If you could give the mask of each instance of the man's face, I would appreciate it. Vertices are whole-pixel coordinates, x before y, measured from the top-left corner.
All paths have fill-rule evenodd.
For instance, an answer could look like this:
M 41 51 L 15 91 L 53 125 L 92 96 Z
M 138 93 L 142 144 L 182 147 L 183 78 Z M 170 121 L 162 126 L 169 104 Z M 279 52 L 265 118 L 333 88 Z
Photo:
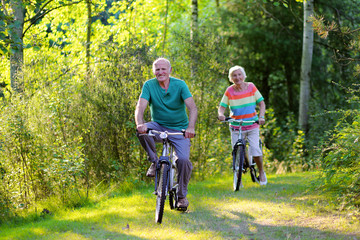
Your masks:
M 169 80 L 170 72 L 171 74 L 171 69 L 169 65 L 166 61 L 160 60 L 154 66 L 153 72 L 159 82 L 163 82 Z

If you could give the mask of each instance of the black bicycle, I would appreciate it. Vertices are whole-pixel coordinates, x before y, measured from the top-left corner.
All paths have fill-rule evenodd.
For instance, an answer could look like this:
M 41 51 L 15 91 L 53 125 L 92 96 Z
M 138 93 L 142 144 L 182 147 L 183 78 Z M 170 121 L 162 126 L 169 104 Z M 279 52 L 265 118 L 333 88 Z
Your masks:
M 253 182 L 259 182 L 259 172 L 256 163 L 254 163 L 253 158 L 249 153 L 248 149 L 248 145 L 247 138 L 243 139 L 241 126 L 242 126 L 246 123 L 258 123 L 258 121 L 250 121 L 238 120 L 231 118 L 226 118 L 224 122 L 237 122 L 240 124 L 239 131 L 239 136 L 236 143 L 234 144 L 232 153 L 233 159 L 233 187 L 234 191 L 238 191 L 241 186 L 242 174 L 248 171 L 250 172 L 251 178 Z M 262 146 L 261 140 L 259 140 L 260 149 Z
M 161 224 L 163 217 L 165 201 L 167 196 L 169 196 L 170 209 L 176 209 L 182 211 L 187 210 L 182 208 L 177 208 L 178 198 L 177 193 L 178 189 L 176 160 L 177 160 L 176 154 L 174 149 L 168 138 L 169 135 L 184 135 L 185 132 L 165 132 L 149 129 L 148 130 L 147 136 L 153 136 L 157 135 L 161 138 L 163 142 L 162 153 L 158 160 L 156 168 L 155 181 L 155 187 L 156 203 L 155 222 Z

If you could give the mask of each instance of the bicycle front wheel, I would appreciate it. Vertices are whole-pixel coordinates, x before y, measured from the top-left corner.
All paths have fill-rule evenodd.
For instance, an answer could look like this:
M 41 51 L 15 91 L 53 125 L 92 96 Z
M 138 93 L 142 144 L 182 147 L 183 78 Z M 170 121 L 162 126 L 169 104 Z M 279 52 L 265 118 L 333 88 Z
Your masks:
M 158 179 L 159 183 L 157 187 L 157 191 L 156 196 L 157 196 L 156 201 L 156 205 L 155 222 L 161 224 L 163 216 L 164 208 L 165 201 L 167 192 L 167 181 L 168 169 L 168 165 L 166 164 L 161 164 L 160 171 L 159 169 L 158 175 Z
M 244 147 L 243 145 L 239 145 L 236 150 L 235 155 L 233 167 L 233 187 L 234 191 L 238 191 L 239 190 L 241 185 L 242 173 L 244 161 L 245 156 Z

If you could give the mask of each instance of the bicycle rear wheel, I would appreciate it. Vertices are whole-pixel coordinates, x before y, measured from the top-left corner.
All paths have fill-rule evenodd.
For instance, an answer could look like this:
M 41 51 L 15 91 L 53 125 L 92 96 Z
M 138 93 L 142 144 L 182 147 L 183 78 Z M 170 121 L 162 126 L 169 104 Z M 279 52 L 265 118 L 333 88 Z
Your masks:
M 157 187 L 157 191 L 156 196 L 157 196 L 156 201 L 156 206 L 155 221 L 160 224 L 161 224 L 163 216 L 165 200 L 166 199 L 167 187 L 168 166 L 167 164 L 166 164 L 162 163 L 161 163 L 160 170 L 158 170 L 158 179 L 159 183 Z
M 175 167 L 171 167 L 169 177 L 170 177 L 169 186 L 169 196 L 170 208 L 173 209 L 176 207 L 178 199 L 177 198 L 177 191 L 178 187 L 177 182 L 177 171 Z
M 259 173 L 257 165 L 254 161 L 252 155 L 251 157 L 251 162 L 250 171 L 253 182 L 260 183 L 260 180 Z M 259 146 L 262 152 L 262 142 L 260 138 L 259 140 Z
M 250 171 L 251 178 L 253 182 L 259 183 L 259 172 L 257 168 L 257 166 L 253 159 L 252 155 L 249 154 L 248 144 L 245 149 L 246 152 L 245 159 L 244 165 L 246 162 L 246 164 Z
M 233 187 L 234 191 L 238 191 L 239 190 L 241 185 L 242 173 L 244 161 L 245 154 L 243 145 L 239 145 L 235 153 L 235 157 L 233 166 Z

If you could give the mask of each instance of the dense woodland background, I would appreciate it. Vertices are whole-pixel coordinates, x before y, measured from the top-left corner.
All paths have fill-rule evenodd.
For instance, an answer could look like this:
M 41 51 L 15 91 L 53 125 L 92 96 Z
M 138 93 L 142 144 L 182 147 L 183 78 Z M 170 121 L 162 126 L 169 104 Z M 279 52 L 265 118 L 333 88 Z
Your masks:
M 228 128 L 217 121 L 217 107 L 223 93 L 228 85 L 227 70 L 234 65 L 243 65 L 247 74 L 247 81 L 254 82 L 264 97 L 267 106 L 266 123 L 261 130 L 264 146 L 266 171 L 275 172 L 319 170 L 323 173 L 316 186 L 322 190 L 333 193 L 341 208 L 360 207 L 359 89 L 360 11 L 357 0 L 310 0 L 306 2 L 291 0 L 208 0 L 199 1 L 165 0 L 93 0 L 77 1 L 61 0 L 35 1 L 3 0 L 0 13 L 0 178 L 0 222 L 10 218 L 23 209 L 29 209 L 48 200 L 67 207 L 77 207 L 86 203 L 91 192 L 105 190 L 112 187 L 135 187 L 145 181 L 145 171 L 149 165 L 135 135 L 134 110 L 143 82 L 153 77 L 151 67 L 153 60 L 160 56 L 168 58 L 172 64 L 174 76 L 186 81 L 198 106 L 197 137 L 192 140 L 191 159 L 194 165 L 193 180 L 201 180 L 210 175 L 229 171 L 231 158 Z M 303 32 L 306 4 L 312 4 L 313 14 L 309 21 L 314 30 L 311 62 L 303 60 Z M 300 101 L 303 63 L 310 63 L 309 101 Z M 302 118 L 300 104 L 305 104 L 308 118 Z M 298 124 L 305 119 L 306 125 Z

